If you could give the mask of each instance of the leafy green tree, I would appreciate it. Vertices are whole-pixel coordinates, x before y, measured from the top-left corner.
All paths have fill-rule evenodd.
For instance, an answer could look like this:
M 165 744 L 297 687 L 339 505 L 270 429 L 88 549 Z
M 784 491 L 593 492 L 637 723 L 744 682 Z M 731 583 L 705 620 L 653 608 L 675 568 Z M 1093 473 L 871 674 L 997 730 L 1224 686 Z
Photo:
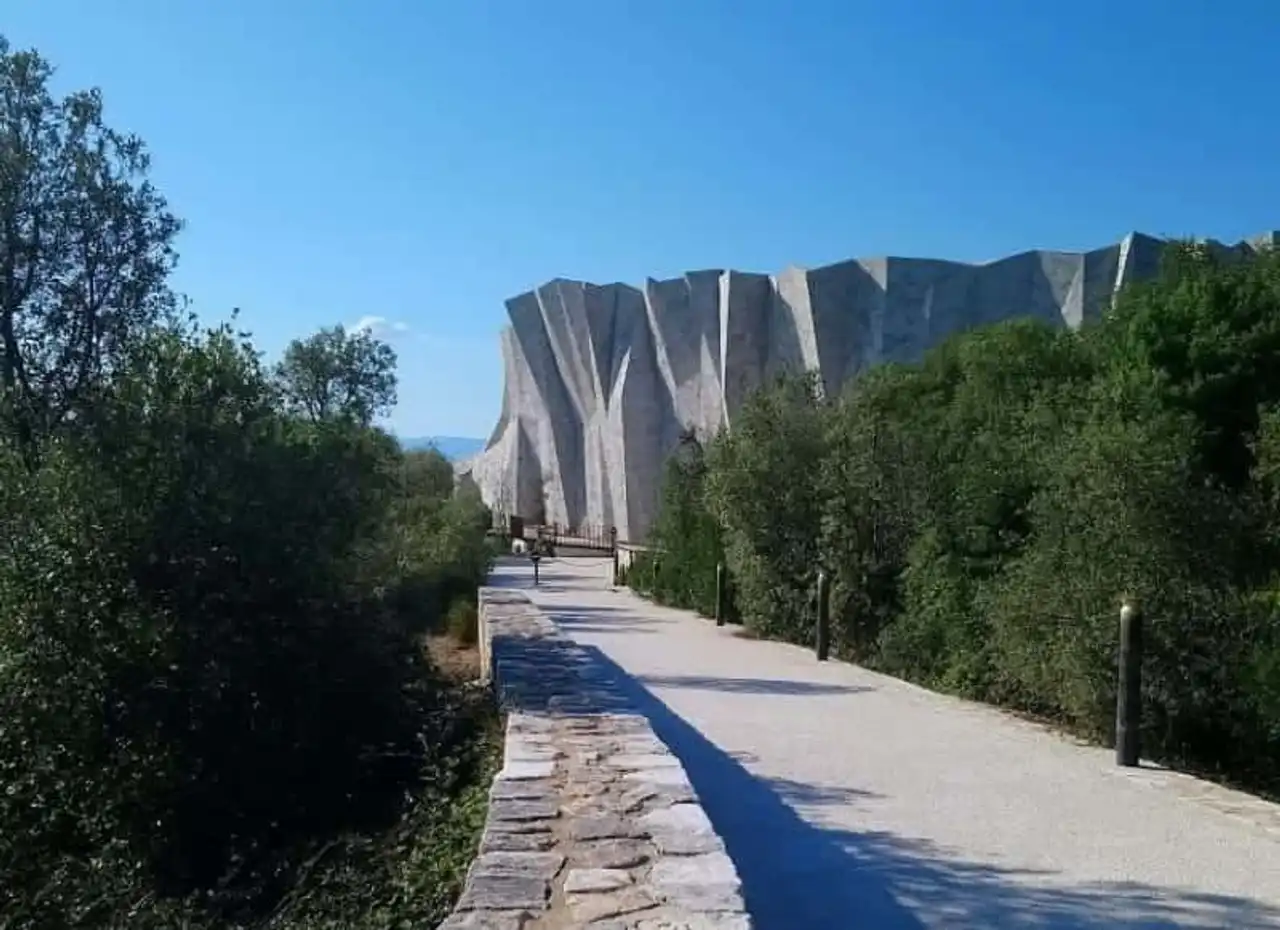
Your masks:
M 818 468 L 825 451 L 821 401 L 816 377 L 806 375 L 783 377 L 755 394 L 733 416 L 731 428 L 719 434 L 708 449 L 707 498 L 712 512 L 721 526 L 726 556 L 744 625 L 767 636 L 800 638 L 811 635 L 813 626 L 813 596 L 819 567 L 818 548 L 821 514 Z
M 3 391 L 0 422 L 20 443 L 29 459 L 43 436 L 81 410 L 94 385 L 153 324 L 171 318 L 177 305 L 166 279 L 176 259 L 172 243 L 181 226 L 148 180 L 149 156 L 140 139 L 107 126 L 101 94 L 96 90 L 77 92 L 57 100 L 48 87 L 54 69 L 34 51 L 17 51 L 0 36 L 0 387 Z
M 323 329 L 305 340 L 295 340 L 287 348 L 277 370 L 276 376 L 289 409 L 317 421 L 341 417 L 366 425 L 371 424 L 376 416 L 387 414 L 396 402 L 396 355 L 391 347 L 363 329 L 351 332 L 340 326 Z
M 687 434 L 667 464 L 659 510 L 647 541 L 653 552 L 658 553 L 660 571 L 653 573 L 653 556 L 642 559 L 639 569 L 642 577 L 652 578 L 652 595 L 666 603 L 696 610 L 707 616 L 714 616 L 716 591 L 716 567 L 724 558 L 720 527 L 708 508 L 706 481 L 707 469 L 705 450 L 694 435 Z
M 928 685 L 1050 716 L 1093 738 L 1108 740 L 1114 725 L 1116 622 L 1122 594 L 1138 598 L 1148 617 L 1148 652 L 1144 672 L 1145 742 L 1161 759 L 1280 790 L 1280 583 L 1274 568 L 1280 549 L 1280 252 L 1244 256 L 1184 243 L 1171 246 L 1161 278 L 1123 291 L 1101 321 L 1075 333 L 1023 319 L 959 334 L 913 365 L 877 368 L 852 381 L 835 404 L 822 404 L 803 380 L 784 381 L 759 391 L 710 445 L 702 472 L 672 467 L 659 524 L 670 523 L 668 547 L 686 564 L 714 558 L 716 532 L 692 533 L 699 498 L 706 500 L 736 582 L 737 605 L 749 625 L 769 635 L 811 642 L 813 573 L 820 566 L 831 573 L 835 646 L 842 654 Z M 674 603 L 686 598 L 678 566 L 653 593 Z
M 856 390 L 846 392 L 826 417 L 827 453 L 821 460 L 819 483 L 823 503 L 821 545 L 823 564 L 832 574 L 831 608 L 836 652 L 863 661 L 874 658 L 879 632 L 896 618 L 902 607 L 901 579 L 911 544 L 919 530 L 928 478 L 925 455 L 909 426 L 930 401 L 925 382 L 914 369 L 903 366 L 886 366 L 868 373 L 860 379 Z
M 1159 384 L 1159 401 L 1171 410 L 1192 414 L 1199 424 L 1199 467 L 1207 474 L 1239 490 L 1246 485 L 1253 462 L 1251 439 L 1257 429 L 1259 407 L 1280 401 L 1280 251 L 1268 250 L 1248 260 L 1214 253 L 1195 243 L 1176 243 L 1167 250 L 1162 278 L 1126 288 L 1095 336 L 1112 367 L 1145 374 Z
M 225 325 L 203 333 L 176 317 L 166 282 L 177 224 L 148 182 L 142 143 L 105 127 L 96 91 L 54 101 L 46 88 L 51 70 L 37 55 L 0 46 L 0 786 L 0 923 L 6 928 L 290 927 L 435 925 L 457 882 L 483 796 L 473 790 L 485 762 L 483 701 L 437 676 L 415 634 L 438 626 L 452 599 L 471 598 L 489 566 L 484 508 L 475 496 L 454 494 L 450 466 L 438 457 L 405 459 L 394 439 L 369 423 L 394 400 L 394 354 L 365 335 L 330 331 L 297 346 L 280 373 L 265 366 L 252 343 Z M 391 596 L 430 576 L 434 599 Z M 385 833 L 397 821 L 418 834 Z
M 896 551 L 911 553 L 898 574 L 903 613 L 896 623 L 880 625 L 885 632 L 878 659 L 886 668 L 977 697 L 987 697 L 996 677 L 990 647 L 989 615 L 979 604 L 979 595 L 1022 553 L 1032 536 L 1027 510 L 1042 477 L 1040 453 L 1075 418 L 1078 396 L 1093 374 L 1092 362 L 1075 335 L 1030 320 L 1015 320 L 963 335 L 932 351 L 918 368 L 917 380 L 896 391 L 894 419 L 909 436 L 910 466 L 894 465 L 893 475 L 916 477 L 909 499 L 915 513 L 915 533 L 904 549 L 902 533 Z
M 454 493 L 456 481 L 452 463 L 441 453 L 434 449 L 408 451 L 404 453 L 402 474 L 405 493 L 410 496 L 421 500 L 444 501 Z
M 486 534 L 493 518 L 474 488 L 455 488 L 452 465 L 437 450 L 405 453 L 398 477 L 400 490 L 383 531 L 374 539 L 377 555 L 369 561 L 378 577 L 398 579 L 394 590 L 387 591 L 416 630 L 433 629 L 452 603 L 461 598 L 473 600 L 475 591 L 489 570 L 493 553 Z

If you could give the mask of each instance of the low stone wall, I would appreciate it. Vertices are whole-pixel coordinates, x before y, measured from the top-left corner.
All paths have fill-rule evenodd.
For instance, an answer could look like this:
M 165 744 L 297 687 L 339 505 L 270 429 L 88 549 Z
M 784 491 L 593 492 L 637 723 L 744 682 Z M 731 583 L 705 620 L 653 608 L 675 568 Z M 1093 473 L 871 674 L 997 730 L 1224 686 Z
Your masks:
M 564 637 L 522 591 L 486 587 L 480 597 L 482 664 L 507 715 L 504 767 L 494 780 L 484 835 L 458 905 L 439 930 L 535 930 L 749 930 L 737 872 L 696 797 L 684 769 L 591 653 Z

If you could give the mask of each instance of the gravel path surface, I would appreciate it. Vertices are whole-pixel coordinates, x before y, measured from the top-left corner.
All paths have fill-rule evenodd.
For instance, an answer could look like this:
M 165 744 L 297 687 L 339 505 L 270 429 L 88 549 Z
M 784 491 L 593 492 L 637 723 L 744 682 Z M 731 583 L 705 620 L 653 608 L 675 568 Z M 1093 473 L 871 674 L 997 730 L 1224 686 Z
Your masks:
M 598 559 L 544 560 L 537 589 L 527 562 L 499 566 L 493 583 L 529 586 L 534 600 L 575 640 L 596 650 L 635 688 L 658 735 L 679 755 L 743 879 L 746 901 L 760 930 L 914 930 L 918 928 L 1036 928 L 1040 930 L 1196 928 L 1226 930 L 1280 929 L 1280 806 L 1153 767 L 1120 771 L 1108 750 L 1086 747 L 993 709 L 939 695 L 851 665 L 816 662 L 805 648 L 746 640 L 686 612 L 661 608 L 607 586 L 607 563 Z

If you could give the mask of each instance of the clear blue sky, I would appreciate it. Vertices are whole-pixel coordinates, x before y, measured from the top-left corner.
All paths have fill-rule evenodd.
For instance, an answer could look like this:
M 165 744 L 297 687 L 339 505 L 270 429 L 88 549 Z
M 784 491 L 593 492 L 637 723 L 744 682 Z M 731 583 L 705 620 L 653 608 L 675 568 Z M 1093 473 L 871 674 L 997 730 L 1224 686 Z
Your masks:
M 187 223 L 177 284 L 210 321 L 236 307 L 268 353 L 320 326 L 375 316 L 396 323 L 402 398 L 391 425 L 404 434 L 487 435 L 499 409 L 501 378 L 497 333 L 506 318 L 502 300 L 555 276 L 634 282 L 712 266 L 767 271 L 883 253 L 982 260 L 1033 247 L 1074 249 L 1098 246 L 1131 231 L 1235 238 L 1280 225 L 1280 108 L 1275 89 L 1280 2 L 951 0 L 261 0 L 0 0 L 0 27 L 17 47 L 35 46 L 57 65 L 62 88 L 101 86 L 113 124 L 142 134 L 152 148 L 155 180 Z

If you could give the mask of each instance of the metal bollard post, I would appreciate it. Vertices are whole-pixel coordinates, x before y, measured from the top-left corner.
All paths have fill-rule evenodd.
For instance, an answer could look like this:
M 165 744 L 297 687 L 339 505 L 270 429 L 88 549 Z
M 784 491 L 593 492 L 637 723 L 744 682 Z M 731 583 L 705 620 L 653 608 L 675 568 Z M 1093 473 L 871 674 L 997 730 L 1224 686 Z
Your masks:
M 829 656 L 830 641 L 829 590 L 829 580 L 825 571 L 820 571 L 817 580 L 817 617 L 815 643 L 815 653 L 818 661 L 826 661 Z
M 1143 653 L 1143 618 L 1138 605 L 1127 598 L 1121 609 L 1116 716 L 1116 764 L 1125 767 L 1139 766 L 1142 710 L 1141 703 L 1141 669 Z
M 610 528 L 610 544 L 612 559 L 612 586 L 617 587 L 619 583 L 619 579 L 620 557 L 619 552 L 616 526 Z
M 715 609 L 715 617 L 716 625 L 720 627 L 725 625 L 727 618 L 727 571 L 723 562 L 718 562 L 716 568 Z

